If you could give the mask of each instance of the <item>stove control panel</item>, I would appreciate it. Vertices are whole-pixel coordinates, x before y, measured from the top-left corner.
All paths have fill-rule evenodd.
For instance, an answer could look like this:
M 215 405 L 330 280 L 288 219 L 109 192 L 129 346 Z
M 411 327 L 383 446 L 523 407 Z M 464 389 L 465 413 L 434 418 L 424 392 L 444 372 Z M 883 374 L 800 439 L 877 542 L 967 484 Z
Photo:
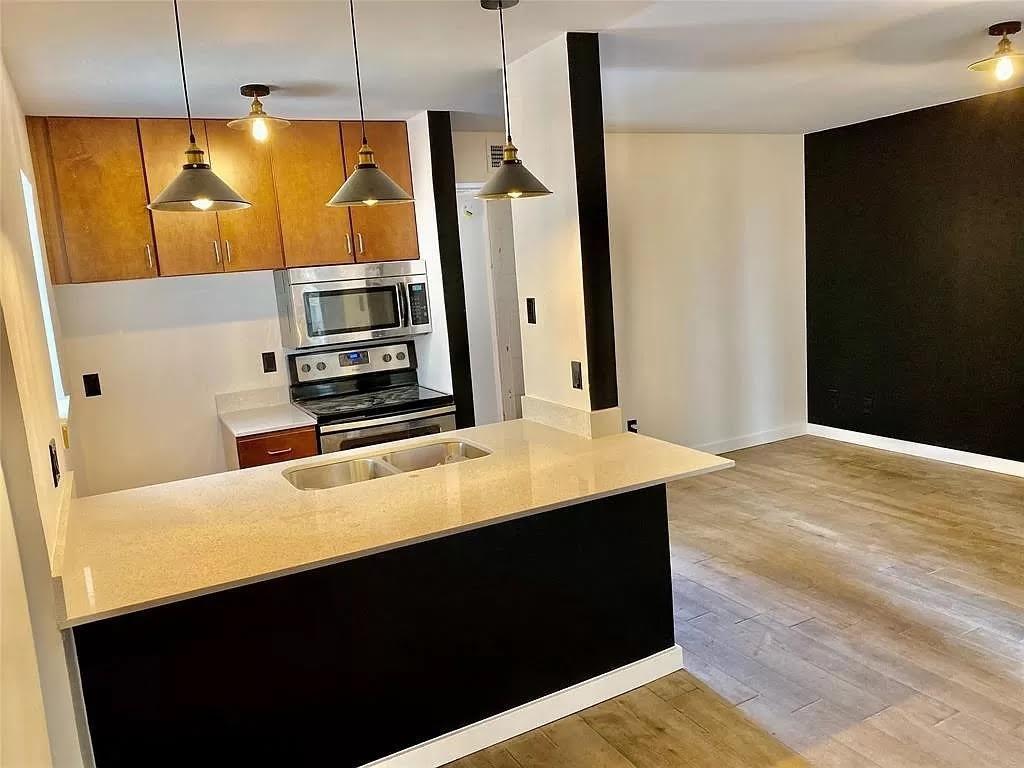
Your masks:
M 293 356 L 294 374 L 297 383 L 307 383 L 371 373 L 408 370 L 414 367 L 414 354 L 409 343 L 399 343 L 387 345 L 301 354 Z

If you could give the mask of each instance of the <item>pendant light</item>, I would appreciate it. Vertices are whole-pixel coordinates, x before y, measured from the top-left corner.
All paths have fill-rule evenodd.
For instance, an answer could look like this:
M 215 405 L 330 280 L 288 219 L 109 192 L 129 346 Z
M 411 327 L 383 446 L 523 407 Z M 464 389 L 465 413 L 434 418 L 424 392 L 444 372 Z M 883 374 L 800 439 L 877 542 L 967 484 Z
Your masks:
M 270 94 L 271 90 L 269 86 L 262 84 L 248 84 L 240 87 L 240 92 L 242 96 L 252 99 L 249 113 L 246 117 L 231 121 L 227 123 L 228 127 L 238 130 L 250 130 L 254 140 L 265 142 L 269 138 L 271 126 L 276 129 L 288 127 L 291 123 L 287 120 L 267 114 L 260 99 Z
M 993 72 L 998 81 L 1003 82 L 1010 80 L 1015 74 L 1018 67 L 1024 68 L 1024 54 L 1014 50 L 1009 36 L 1020 32 L 1022 27 L 1021 20 L 1002 22 L 991 26 L 988 31 L 990 36 L 1001 38 L 993 55 L 985 59 L 975 62 L 969 66 L 969 70 L 983 72 Z
M 358 97 L 362 138 L 357 161 L 351 174 L 327 204 L 330 207 L 370 206 L 413 202 L 413 198 L 386 174 L 379 167 L 374 158 L 374 153 L 366 138 L 365 122 L 354 10 L 354 0 L 349 0 Z
M 225 211 L 249 208 L 252 204 L 244 199 L 212 171 L 210 165 L 204 161 L 204 152 L 197 145 L 193 129 L 186 80 L 177 0 L 173 0 L 181 74 L 189 131 L 189 145 L 185 152 L 186 162 L 178 175 L 147 207 L 154 211 L 198 212 L 207 211 Z
M 486 10 L 498 10 L 501 45 L 506 141 L 504 148 L 502 164 L 492 177 L 481 189 L 477 197 L 485 200 L 498 199 L 513 199 L 544 196 L 552 193 L 523 165 L 518 156 L 518 150 L 512 141 L 511 133 L 505 41 L 503 19 L 503 10 L 516 6 L 520 0 L 480 0 L 481 6 Z

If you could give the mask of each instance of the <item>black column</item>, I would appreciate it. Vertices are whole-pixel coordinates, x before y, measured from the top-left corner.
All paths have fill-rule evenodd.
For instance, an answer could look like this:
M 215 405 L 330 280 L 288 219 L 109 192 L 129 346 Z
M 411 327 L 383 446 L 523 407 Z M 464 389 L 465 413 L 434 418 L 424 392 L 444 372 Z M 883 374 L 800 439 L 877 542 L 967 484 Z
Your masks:
M 618 406 L 607 199 L 599 40 L 597 34 L 569 32 L 567 36 L 568 69 L 582 259 L 583 291 L 588 360 L 589 390 L 592 411 Z
M 463 277 L 456 191 L 456 180 L 450 111 L 427 111 L 428 132 L 432 171 L 432 182 L 439 244 L 453 386 L 457 427 L 463 428 L 475 425 L 464 281 Z

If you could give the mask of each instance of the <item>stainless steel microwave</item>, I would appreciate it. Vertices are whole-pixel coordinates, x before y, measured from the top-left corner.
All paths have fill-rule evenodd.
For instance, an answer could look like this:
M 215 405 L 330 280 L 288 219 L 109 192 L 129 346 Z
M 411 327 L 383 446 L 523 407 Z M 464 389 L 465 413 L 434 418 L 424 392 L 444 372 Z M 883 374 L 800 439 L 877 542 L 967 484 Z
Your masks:
M 283 345 L 288 348 L 301 349 L 422 334 L 431 331 L 431 323 L 425 265 L 421 260 L 325 266 L 276 270 L 274 274 Z

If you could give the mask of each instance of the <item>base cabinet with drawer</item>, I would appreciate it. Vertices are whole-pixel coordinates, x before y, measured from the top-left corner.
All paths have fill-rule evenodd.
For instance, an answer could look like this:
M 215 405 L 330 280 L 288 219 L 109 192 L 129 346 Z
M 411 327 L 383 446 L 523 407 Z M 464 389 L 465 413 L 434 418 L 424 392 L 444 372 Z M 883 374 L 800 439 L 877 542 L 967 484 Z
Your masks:
M 236 450 L 239 468 L 241 469 L 314 456 L 318 454 L 316 431 L 315 427 L 306 427 L 263 433 L 236 439 Z

